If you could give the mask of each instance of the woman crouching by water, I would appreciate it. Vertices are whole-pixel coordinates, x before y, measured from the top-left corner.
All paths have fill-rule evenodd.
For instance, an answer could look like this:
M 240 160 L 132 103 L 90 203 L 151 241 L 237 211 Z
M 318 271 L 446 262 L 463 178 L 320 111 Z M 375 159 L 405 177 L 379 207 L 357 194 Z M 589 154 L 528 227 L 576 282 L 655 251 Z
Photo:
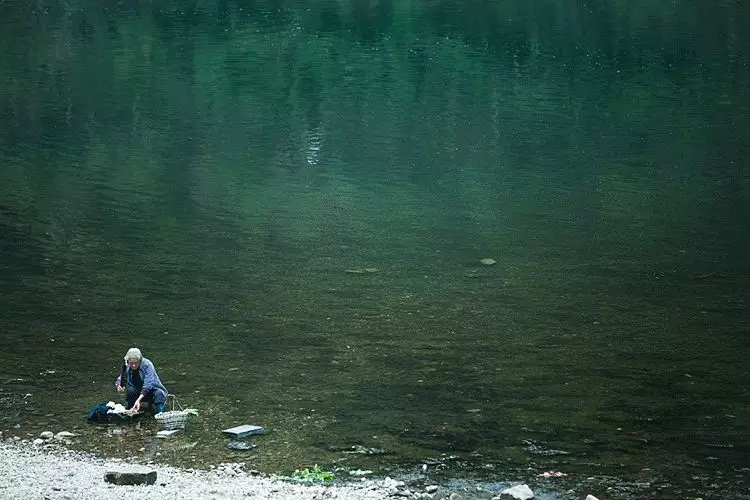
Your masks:
M 135 347 L 128 350 L 124 358 L 125 363 L 122 367 L 120 375 L 116 380 L 115 384 L 118 392 L 126 392 L 126 408 L 140 412 L 141 404 L 145 402 L 151 404 L 155 414 L 163 412 L 168 393 L 161 381 L 152 362 L 148 359 L 142 356 L 141 351 Z

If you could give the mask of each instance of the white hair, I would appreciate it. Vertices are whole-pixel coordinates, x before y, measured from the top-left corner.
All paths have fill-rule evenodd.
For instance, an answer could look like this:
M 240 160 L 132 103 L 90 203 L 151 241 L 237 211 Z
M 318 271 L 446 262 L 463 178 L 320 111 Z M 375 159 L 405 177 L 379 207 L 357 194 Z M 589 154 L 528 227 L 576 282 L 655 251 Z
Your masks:
M 128 350 L 124 358 L 124 359 L 126 363 L 130 360 L 135 360 L 140 362 L 142 360 L 142 356 L 141 351 L 137 348 L 133 347 Z

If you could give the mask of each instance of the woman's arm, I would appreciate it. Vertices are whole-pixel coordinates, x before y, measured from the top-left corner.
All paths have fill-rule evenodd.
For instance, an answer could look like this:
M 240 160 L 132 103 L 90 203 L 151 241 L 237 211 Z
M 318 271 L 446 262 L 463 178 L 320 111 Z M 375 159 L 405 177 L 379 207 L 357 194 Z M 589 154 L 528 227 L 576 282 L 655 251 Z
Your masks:
M 148 360 L 144 358 L 141 363 L 141 367 L 143 374 L 143 384 L 142 389 L 140 393 L 141 397 L 146 396 L 150 392 L 157 388 L 159 384 L 157 374 L 153 364 Z

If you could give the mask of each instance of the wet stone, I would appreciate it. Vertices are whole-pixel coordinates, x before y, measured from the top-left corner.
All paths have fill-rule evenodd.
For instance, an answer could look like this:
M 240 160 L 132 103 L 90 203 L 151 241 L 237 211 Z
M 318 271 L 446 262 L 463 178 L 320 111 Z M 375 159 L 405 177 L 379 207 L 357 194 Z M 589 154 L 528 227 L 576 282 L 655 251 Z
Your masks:
M 227 448 L 231 450 L 240 451 L 248 451 L 254 449 L 258 445 L 239 440 L 232 440 L 227 444 Z
M 118 485 L 152 485 L 156 482 L 157 472 L 152 470 L 144 471 L 107 471 L 104 478 L 105 482 Z
M 251 425 L 243 425 L 223 430 L 222 433 L 238 438 L 243 438 L 248 436 L 261 434 L 265 431 L 261 426 Z

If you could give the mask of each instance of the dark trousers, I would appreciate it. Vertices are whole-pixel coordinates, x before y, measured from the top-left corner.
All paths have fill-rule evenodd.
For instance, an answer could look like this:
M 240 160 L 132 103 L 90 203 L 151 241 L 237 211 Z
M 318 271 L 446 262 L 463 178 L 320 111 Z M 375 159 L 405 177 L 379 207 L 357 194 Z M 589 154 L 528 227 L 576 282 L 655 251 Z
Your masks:
M 141 404 L 146 403 L 153 409 L 154 413 L 160 413 L 164 411 L 164 403 L 154 403 L 153 392 L 147 395 L 141 400 Z M 126 403 L 125 407 L 128 409 L 132 408 L 140 394 L 140 392 L 129 386 L 126 395 Z

